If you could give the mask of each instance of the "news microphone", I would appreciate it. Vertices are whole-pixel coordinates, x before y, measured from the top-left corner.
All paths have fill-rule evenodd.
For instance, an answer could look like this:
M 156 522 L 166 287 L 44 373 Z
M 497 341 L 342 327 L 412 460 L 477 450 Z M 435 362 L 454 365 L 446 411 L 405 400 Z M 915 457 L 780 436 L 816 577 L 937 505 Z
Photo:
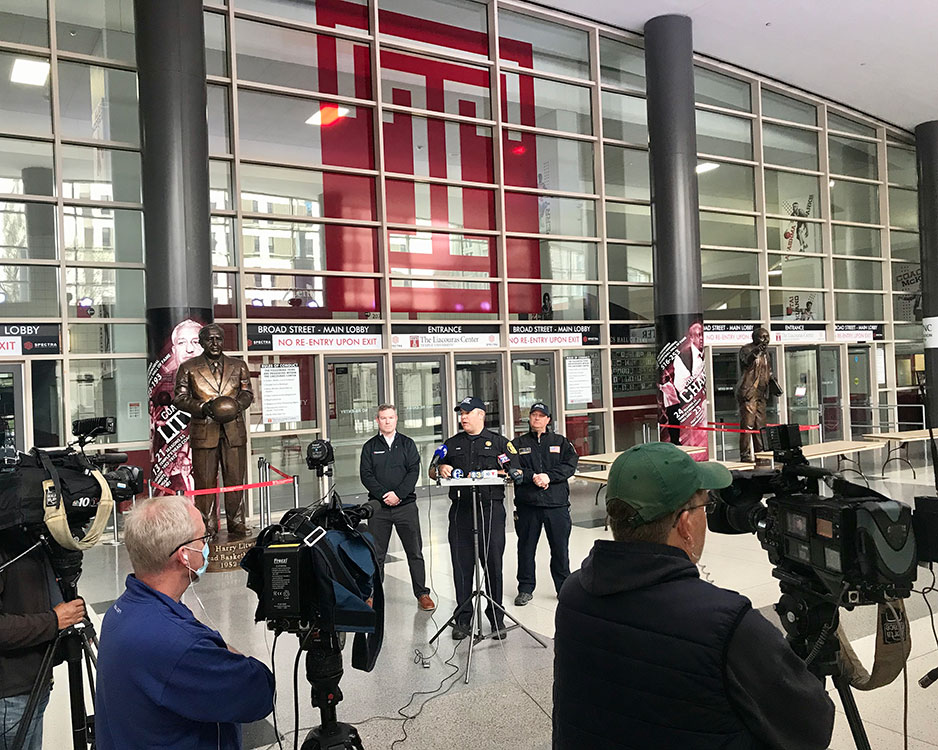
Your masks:
M 523 479 L 523 472 L 519 469 L 511 469 L 510 460 L 506 454 L 499 454 L 497 458 L 500 467 L 502 468 L 515 484 L 519 484 Z
M 433 470 L 437 467 L 440 462 L 447 454 L 448 450 L 445 444 L 438 447 L 435 451 L 433 457 L 429 466 L 429 470 Z

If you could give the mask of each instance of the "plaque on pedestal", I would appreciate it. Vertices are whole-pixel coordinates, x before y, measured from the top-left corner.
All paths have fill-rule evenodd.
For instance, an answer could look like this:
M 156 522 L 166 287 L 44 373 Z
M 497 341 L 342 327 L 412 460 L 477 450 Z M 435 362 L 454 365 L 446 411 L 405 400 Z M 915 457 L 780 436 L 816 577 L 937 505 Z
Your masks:
M 224 530 L 220 530 L 209 546 L 209 564 L 207 569 L 208 573 L 240 570 L 240 561 L 249 549 L 253 547 L 256 541 L 256 536 L 248 532 L 248 536 L 230 534 Z

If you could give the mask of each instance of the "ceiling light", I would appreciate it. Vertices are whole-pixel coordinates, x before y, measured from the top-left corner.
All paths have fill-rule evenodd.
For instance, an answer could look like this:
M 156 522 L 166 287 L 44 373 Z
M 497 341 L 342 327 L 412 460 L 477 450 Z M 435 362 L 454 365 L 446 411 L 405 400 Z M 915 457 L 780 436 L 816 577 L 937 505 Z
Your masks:
M 701 174 L 712 171 L 718 169 L 720 165 L 716 163 L 712 162 L 702 162 L 697 165 L 695 169 L 696 173 Z
M 307 124 L 318 126 L 327 126 L 331 125 L 350 114 L 350 108 L 337 105 L 329 105 L 325 104 L 304 122 Z
M 49 75 L 50 67 L 50 63 L 46 61 L 21 58 L 17 58 L 14 62 L 10 77 L 11 82 L 27 85 L 38 86 L 44 86 Z

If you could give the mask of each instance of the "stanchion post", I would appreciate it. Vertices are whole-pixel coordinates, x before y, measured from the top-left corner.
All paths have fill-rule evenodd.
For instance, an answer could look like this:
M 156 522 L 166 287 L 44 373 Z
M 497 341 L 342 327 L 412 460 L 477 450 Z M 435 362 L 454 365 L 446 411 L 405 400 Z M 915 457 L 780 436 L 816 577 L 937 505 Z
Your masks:
M 726 461 L 726 454 L 725 431 L 725 420 L 721 416 L 720 421 L 720 435 L 722 456 L 722 460 Z
M 258 508 L 259 522 L 261 529 L 265 528 L 269 525 L 265 505 L 265 487 L 259 487 L 257 495 L 258 499 Z M 258 481 L 262 483 L 266 481 L 264 469 L 265 458 L 261 456 L 257 458 L 258 477 Z
M 292 478 L 293 495 L 294 503 L 294 509 L 298 509 L 300 507 L 299 486 L 299 479 L 298 475 L 293 475 Z
M 113 538 L 113 539 L 104 543 L 113 546 L 118 546 L 121 544 L 119 535 L 118 522 L 118 502 L 113 500 L 112 505 Z

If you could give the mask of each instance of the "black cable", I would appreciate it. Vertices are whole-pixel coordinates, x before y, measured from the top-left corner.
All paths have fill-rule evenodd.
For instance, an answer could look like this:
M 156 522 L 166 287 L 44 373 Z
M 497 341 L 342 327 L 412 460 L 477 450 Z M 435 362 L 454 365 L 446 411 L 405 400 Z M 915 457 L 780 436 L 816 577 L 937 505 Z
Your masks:
M 299 723 L 299 709 L 298 686 L 298 667 L 303 648 L 303 641 L 299 641 L 297 651 L 294 663 L 294 679 L 293 683 L 294 691 L 294 739 L 293 746 L 294 750 L 298 749 Z
M 273 645 L 271 652 L 271 669 L 273 677 L 274 686 L 273 725 L 278 746 L 282 750 L 283 748 L 281 737 L 278 726 L 277 713 L 277 688 L 275 655 L 277 642 L 282 631 L 277 631 L 274 635 Z

